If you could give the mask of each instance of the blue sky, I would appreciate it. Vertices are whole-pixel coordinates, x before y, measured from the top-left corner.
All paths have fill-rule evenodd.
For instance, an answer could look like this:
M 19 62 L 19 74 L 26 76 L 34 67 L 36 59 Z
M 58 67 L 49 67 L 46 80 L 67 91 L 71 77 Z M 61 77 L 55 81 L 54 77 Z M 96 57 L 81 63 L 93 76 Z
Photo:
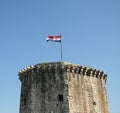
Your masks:
M 110 112 L 113 113 L 120 113 L 120 92 L 119 88 L 120 84 L 120 77 L 119 73 L 120 69 L 120 1 L 118 0 L 0 0 L 0 78 L 0 93 L 0 113 L 19 113 L 20 93 L 20 82 L 18 78 L 18 72 L 27 66 L 36 64 L 44 62 L 53 62 L 60 61 L 60 43 L 46 42 L 45 38 L 49 35 L 58 35 L 62 32 L 63 56 L 63 61 L 72 62 L 70 63 L 77 64 L 92 67 L 105 71 L 108 75 L 107 84 L 106 83 Z

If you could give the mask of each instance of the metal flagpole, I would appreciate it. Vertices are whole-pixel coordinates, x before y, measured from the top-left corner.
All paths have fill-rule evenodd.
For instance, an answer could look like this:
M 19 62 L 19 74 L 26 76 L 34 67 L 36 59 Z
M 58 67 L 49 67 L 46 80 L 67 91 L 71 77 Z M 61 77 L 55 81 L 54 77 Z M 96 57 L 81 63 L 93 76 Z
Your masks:
M 61 63 L 62 61 L 62 39 L 60 43 L 61 47 Z M 61 38 L 62 38 L 61 32 L 60 34 Z
M 62 61 L 62 41 L 60 42 L 61 48 L 61 63 Z

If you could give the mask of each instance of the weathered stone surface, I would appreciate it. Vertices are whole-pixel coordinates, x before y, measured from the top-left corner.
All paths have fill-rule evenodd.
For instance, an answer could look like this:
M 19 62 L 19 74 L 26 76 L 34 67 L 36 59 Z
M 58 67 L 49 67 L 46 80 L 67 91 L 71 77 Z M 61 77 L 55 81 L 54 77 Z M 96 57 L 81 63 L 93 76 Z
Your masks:
M 106 90 L 106 85 L 105 87 L 107 76 L 103 71 L 97 70 L 93 68 L 76 65 L 64 62 L 57 62 L 55 63 L 45 63 L 39 64 L 32 66 L 27 67 L 19 72 L 19 78 L 21 81 L 21 92 L 20 109 L 20 113 L 109 113 L 108 106 Z

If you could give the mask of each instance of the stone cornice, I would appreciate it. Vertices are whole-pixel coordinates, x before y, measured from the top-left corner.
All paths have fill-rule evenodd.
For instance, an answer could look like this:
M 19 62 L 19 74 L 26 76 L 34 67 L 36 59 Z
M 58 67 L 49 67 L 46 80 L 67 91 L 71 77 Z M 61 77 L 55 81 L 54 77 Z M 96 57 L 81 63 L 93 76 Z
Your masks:
M 58 71 L 70 73 L 79 74 L 84 76 L 87 75 L 85 76 L 90 76 L 102 79 L 106 79 L 105 80 L 107 79 L 107 75 L 102 71 L 94 69 L 95 68 L 89 68 L 91 67 L 77 65 L 65 62 L 56 62 L 52 63 L 44 63 L 35 65 L 31 65 L 25 68 L 20 71 L 19 72 L 19 76 L 21 80 L 25 75 L 30 75 L 35 73 L 44 72 L 49 72 L 47 73 L 53 72 L 57 70 Z

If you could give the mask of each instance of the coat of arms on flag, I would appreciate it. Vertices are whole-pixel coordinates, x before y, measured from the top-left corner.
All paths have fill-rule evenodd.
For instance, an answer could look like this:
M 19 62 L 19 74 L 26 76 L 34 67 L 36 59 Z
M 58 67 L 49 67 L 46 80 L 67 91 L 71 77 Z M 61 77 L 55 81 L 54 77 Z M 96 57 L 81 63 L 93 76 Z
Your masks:
M 61 35 L 57 35 L 59 36 L 48 36 L 46 39 L 46 41 L 52 41 L 57 42 L 61 42 Z

